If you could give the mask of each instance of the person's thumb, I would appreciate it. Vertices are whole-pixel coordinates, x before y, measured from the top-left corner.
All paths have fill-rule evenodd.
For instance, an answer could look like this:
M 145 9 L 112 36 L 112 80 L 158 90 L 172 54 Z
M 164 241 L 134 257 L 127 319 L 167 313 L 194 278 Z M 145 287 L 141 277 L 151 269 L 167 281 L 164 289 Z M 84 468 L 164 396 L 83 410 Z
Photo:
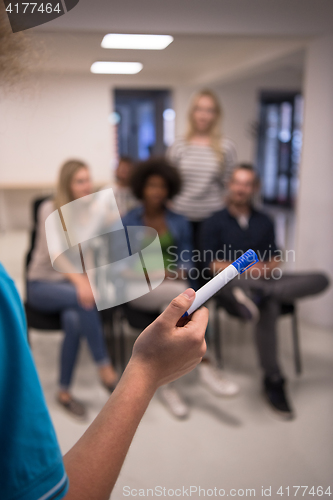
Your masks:
M 195 297 L 195 290 L 189 288 L 181 294 L 174 298 L 168 306 L 160 316 L 161 320 L 167 323 L 171 326 L 175 326 L 178 321 L 182 316 L 190 307 Z

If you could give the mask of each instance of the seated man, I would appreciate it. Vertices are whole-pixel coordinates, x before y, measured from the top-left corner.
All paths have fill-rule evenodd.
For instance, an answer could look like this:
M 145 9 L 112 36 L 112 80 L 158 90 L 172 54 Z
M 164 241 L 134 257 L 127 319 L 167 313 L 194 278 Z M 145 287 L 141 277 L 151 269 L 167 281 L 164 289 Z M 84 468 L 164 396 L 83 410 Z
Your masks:
M 292 419 L 293 413 L 285 392 L 285 381 L 278 362 L 276 325 L 282 303 L 291 303 L 296 299 L 316 294 L 327 288 L 329 282 L 326 276 L 320 273 L 283 273 L 278 267 L 281 260 L 281 252 L 276 248 L 273 223 L 263 212 L 253 209 L 252 200 L 259 186 L 259 180 L 253 166 L 245 164 L 235 168 L 229 182 L 226 208 L 215 213 L 205 222 L 201 235 L 204 260 L 210 268 L 211 274 L 215 274 L 226 267 L 244 252 L 250 248 L 257 252 L 260 262 L 240 277 L 232 281 L 219 292 L 218 299 L 227 311 L 244 319 L 257 320 L 256 329 L 256 343 L 260 362 L 264 375 L 264 394 L 269 404 L 287 419 Z

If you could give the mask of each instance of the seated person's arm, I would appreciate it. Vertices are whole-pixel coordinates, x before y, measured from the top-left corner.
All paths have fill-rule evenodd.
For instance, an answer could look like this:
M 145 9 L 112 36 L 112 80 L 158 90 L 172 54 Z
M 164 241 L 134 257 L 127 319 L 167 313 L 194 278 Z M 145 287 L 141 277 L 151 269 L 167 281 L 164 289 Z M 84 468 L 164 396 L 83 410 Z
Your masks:
M 144 330 L 135 342 L 131 359 L 119 383 L 103 409 L 82 437 L 63 458 L 70 483 L 69 491 L 65 498 L 69 500 L 107 500 L 116 481 L 127 452 L 137 427 L 156 389 L 160 386 L 170 382 L 190 371 L 199 363 L 206 350 L 205 331 L 208 320 L 208 312 L 204 307 L 194 313 L 189 322 L 179 319 L 191 304 L 194 298 L 181 293 L 149 327 Z
M 249 273 L 254 269 L 258 269 L 261 277 L 269 277 L 272 270 L 278 266 L 278 263 L 273 260 L 269 261 L 261 261 L 255 264 L 251 267 L 251 271 L 245 271 L 244 276 L 245 276 Z M 233 262 L 222 262 L 215 260 L 210 264 L 210 269 L 213 276 L 227 267 Z
M 66 277 L 75 287 L 78 301 L 81 306 L 86 309 L 90 309 L 94 307 L 95 301 L 91 287 L 88 278 L 86 274 L 72 273 L 64 273 L 64 277 Z
M 253 265 L 251 269 L 254 270 L 254 269 L 258 269 L 260 273 L 260 277 L 264 278 L 265 276 L 266 278 L 270 277 L 271 271 L 278 266 L 278 263 L 273 260 L 269 261 L 270 260 L 266 260 L 264 261 L 260 261 L 254 265 Z M 247 271 L 243 274 L 247 275 L 250 271 Z M 252 270 L 252 275 L 254 275 L 253 271 Z
M 275 233 L 273 221 L 269 221 L 269 225 L 266 232 L 265 237 L 265 246 L 267 250 L 267 254 L 268 258 L 264 257 L 266 259 L 260 261 L 251 268 L 251 270 L 246 272 L 245 275 L 251 272 L 256 269 L 259 269 L 261 279 L 262 278 L 269 278 L 271 274 L 272 270 L 279 266 L 279 262 L 275 258 L 279 251 L 276 244 L 275 239 Z M 251 275 L 254 276 L 254 274 Z

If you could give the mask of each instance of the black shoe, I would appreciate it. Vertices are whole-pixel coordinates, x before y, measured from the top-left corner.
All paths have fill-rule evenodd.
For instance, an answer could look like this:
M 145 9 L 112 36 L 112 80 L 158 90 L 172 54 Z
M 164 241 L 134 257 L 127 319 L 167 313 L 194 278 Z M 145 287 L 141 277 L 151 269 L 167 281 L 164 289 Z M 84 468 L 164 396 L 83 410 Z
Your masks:
M 69 415 L 73 417 L 77 420 L 85 422 L 87 418 L 87 414 L 85 406 L 77 400 L 72 397 L 71 396 L 69 400 L 65 401 L 61 399 L 57 396 L 56 400 L 66 412 Z
M 237 307 L 238 313 L 244 320 L 248 320 L 256 322 L 259 320 L 260 314 L 259 310 L 257 306 L 253 300 L 247 295 L 246 296 L 245 292 L 239 287 L 234 286 L 232 290 L 232 293 L 237 303 Z
M 285 379 L 279 376 L 274 377 L 265 377 L 264 382 L 264 394 L 267 401 L 271 408 L 286 420 L 292 420 L 294 417 L 293 411 L 290 405 L 286 396 L 285 389 Z
M 245 321 L 258 321 L 259 317 L 259 310 L 256 304 L 245 293 L 240 287 L 234 287 L 231 289 L 231 293 L 222 297 L 217 296 L 218 303 L 227 311 L 229 315 L 239 318 Z
M 111 394 L 115 390 L 117 383 L 117 381 L 111 384 L 107 384 L 106 382 L 102 381 L 101 382 L 103 387 Z

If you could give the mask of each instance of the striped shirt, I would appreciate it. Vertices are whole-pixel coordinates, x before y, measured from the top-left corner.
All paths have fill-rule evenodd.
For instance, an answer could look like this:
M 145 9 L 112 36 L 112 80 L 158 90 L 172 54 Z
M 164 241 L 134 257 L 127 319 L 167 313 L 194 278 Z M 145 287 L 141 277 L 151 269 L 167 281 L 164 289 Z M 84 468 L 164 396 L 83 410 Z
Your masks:
M 236 150 L 232 141 L 228 139 L 224 138 L 222 144 L 223 160 L 221 161 L 212 147 L 208 146 L 188 143 L 184 138 L 178 138 L 169 149 L 167 155 L 169 159 L 175 166 L 179 168 L 182 180 L 182 191 L 173 199 L 173 209 L 177 212 L 185 216 L 192 221 L 199 221 L 205 219 L 223 207 L 223 197 L 225 189 L 225 182 L 237 162 Z

